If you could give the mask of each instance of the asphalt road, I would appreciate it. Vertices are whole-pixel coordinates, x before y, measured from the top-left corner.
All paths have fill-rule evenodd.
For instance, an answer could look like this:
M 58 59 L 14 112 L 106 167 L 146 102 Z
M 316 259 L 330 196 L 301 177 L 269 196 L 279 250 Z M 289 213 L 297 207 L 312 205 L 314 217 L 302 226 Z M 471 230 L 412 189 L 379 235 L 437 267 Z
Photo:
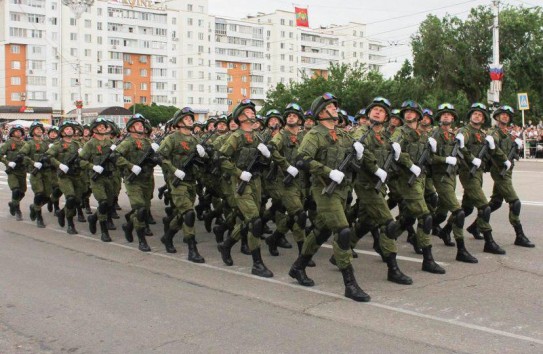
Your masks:
M 251 259 L 234 248 L 234 267 L 224 266 L 216 249 L 214 238 L 197 223 L 198 246 L 207 263 L 199 265 L 187 261 L 185 245 L 176 237 L 177 254 L 167 254 L 159 240 L 162 224 L 153 225 L 154 236 L 148 239 L 153 252 L 145 254 L 137 250 L 137 245 L 125 242 L 117 220 L 118 231 L 111 231 L 113 242 L 107 245 L 90 233 L 86 224 L 76 223 L 80 235 L 69 236 L 59 227 L 52 215 L 44 211 L 47 229 L 37 229 L 27 216 L 32 192 L 23 201 L 24 222 L 16 222 L 6 209 L 10 195 L 4 172 L 0 178 L 0 233 L 0 353 L 150 353 L 293 353 L 400 352 L 543 353 L 543 275 L 541 223 L 543 208 L 543 164 L 532 162 L 517 163 L 515 176 L 517 190 L 524 203 L 521 216 L 526 234 L 537 245 L 534 250 L 513 246 L 514 234 L 507 220 L 507 206 L 492 214 L 495 240 L 507 250 L 505 257 L 482 253 L 483 243 L 467 236 L 466 246 L 480 261 L 475 265 L 455 262 L 455 248 L 446 247 L 438 238 L 434 238 L 434 256 L 448 271 L 444 276 L 421 272 L 421 257 L 413 253 L 404 236 L 399 239 L 399 263 L 402 270 L 414 279 L 413 286 L 401 286 L 386 281 L 386 266 L 371 249 L 371 239 L 363 238 L 359 245 L 360 257 L 353 262 L 360 286 L 372 296 L 372 303 L 360 304 L 344 298 L 341 275 L 328 261 L 332 249 L 326 244 L 316 256 L 317 268 L 308 269 L 308 273 L 318 284 L 312 288 L 302 288 L 286 274 L 296 256 L 296 251 L 280 249 L 281 257 L 272 257 L 263 249 L 264 261 L 276 275 L 271 280 L 250 276 Z M 158 221 L 163 216 L 161 201 L 155 199 L 153 213 Z M 122 193 L 121 204 L 125 213 L 128 206 L 126 196 Z M 493 182 L 489 178 L 484 184 L 489 196 Z

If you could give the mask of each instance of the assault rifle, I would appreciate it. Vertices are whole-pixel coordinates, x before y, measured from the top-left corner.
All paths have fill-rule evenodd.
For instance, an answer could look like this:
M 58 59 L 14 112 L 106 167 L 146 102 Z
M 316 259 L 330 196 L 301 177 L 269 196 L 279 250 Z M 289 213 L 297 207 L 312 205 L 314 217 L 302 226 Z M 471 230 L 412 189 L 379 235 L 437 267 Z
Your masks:
M 390 175 L 394 161 L 394 155 L 395 153 L 393 148 L 392 147 L 392 143 L 395 143 L 391 141 L 391 150 L 384 163 L 382 167 L 380 168 L 382 169 L 387 173 L 387 177 L 384 182 L 380 179 L 379 178 L 374 188 L 376 192 L 380 192 L 381 190 L 382 185 L 388 180 L 388 176 Z M 399 139 L 400 140 L 394 142 L 398 142 L 401 140 L 401 135 Z
M 135 164 L 135 165 L 140 166 L 148 159 L 153 157 L 155 154 L 155 152 L 152 147 L 153 146 L 149 146 L 149 147 L 145 153 Z M 171 133 L 164 133 L 155 140 L 154 143 L 159 144 L 163 141 L 165 137 L 169 135 Z M 133 182 L 137 175 L 132 172 L 131 172 L 129 176 L 125 179 L 128 183 Z
M 264 137 L 261 137 L 261 136 L 257 134 L 258 139 L 260 140 L 262 144 L 266 145 L 268 143 L 272 136 L 271 132 L 268 128 L 265 132 L 265 133 Z M 246 171 L 252 173 L 254 167 L 257 163 L 259 158 L 260 158 L 260 154 L 255 154 L 255 155 L 252 160 L 251 160 L 247 166 Z M 249 182 L 243 181 L 241 181 L 238 185 L 236 191 L 238 195 L 242 195 L 248 183 Z
M 41 163 L 43 168 L 39 169 L 35 167 L 34 167 L 31 172 L 31 175 L 36 176 L 38 172 L 42 169 L 46 169 L 47 168 L 50 161 L 48 155 L 45 153 L 44 153 L 40 155 L 40 157 L 37 162 Z
M 489 147 L 488 144 L 489 143 L 485 141 L 485 143 L 479 152 L 478 156 L 476 157 L 479 158 L 481 161 L 481 165 L 483 162 L 483 160 L 486 155 L 487 155 Z M 478 169 L 479 168 L 475 165 L 473 165 L 470 170 L 470 176 L 473 177 Z
M 516 158 L 518 161 L 518 148 L 517 144 L 513 142 L 513 144 L 509 152 L 508 153 L 507 158 L 512 164 Z M 507 167 L 503 167 L 501 171 L 500 172 L 500 176 L 503 177 L 504 177 L 508 170 Z
M 196 145 L 192 150 L 187 156 L 187 157 L 179 169 L 183 171 L 185 171 L 191 166 L 195 159 L 199 156 L 197 150 Z M 198 144 L 203 145 L 214 135 L 214 131 L 208 133 L 202 137 L 201 141 Z M 173 187 L 178 187 L 182 181 L 182 180 L 175 176 L 172 182 Z
M 110 159 L 112 154 L 115 151 L 110 149 L 112 148 L 108 148 L 108 151 L 104 154 L 103 154 L 101 159 L 98 164 L 99 166 L 104 167 L 105 163 Z M 112 144 L 117 146 L 128 137 L 130 133 L 127 133 L 115 141 L 115 142 Z M 91 177 L 92 181 L 96 181 L 100 175 L 100 174 L 95 171 L 94 172 Z
M 460 144 L 457 139 L 456 142 L 451 153 L 451 157 L 455 157 L 459 156 L 460 151 Z M 446 172 L 449 177 L 452 177 L 454 174 L 456 165 L 448 165 L 446 171 Z
M 71 170 L 73 165 L 79 162 L 79 152 L 77 151 L 75 151 L 68 159 L 64 164 L 70 168 Z M 60 169 L 58 169 L 57 174 L 58 177 L 61 177 L 65 175 L 67 173 L 65 173 Z
M 338 167 L 337 170 L 344 172 L 351 163 L 355 156 L 356 156 L 356 152 L 353 148 L 345 157 Z M 326 194 L 330 197 L 339 183 L 332 181 L 323 189 L 322 194 Z M 363 144 L 367 137 L 370 133 L 375 125 L 376 124 L 372 122 L 368 129 L 357 141 Z
M 427 169 L 427 166 L 430 154 L 430 145 L 428 141 L 423 151 L 416 164 L 420 167 L 421 171 L 421 174 L 425 173 Z M 408 182 L 408 186 L 412 186 L 417 177 L 415 174 L 412 174 L 409 179 Z M 431 137 L 434 139 L 439 135 L 441 125 L 439 125 L 434 131 Z
M 24 155 L 20 154 L 19 153 L 13 161 L 14 162 L 18 165 L 23 163 L 24 159 Z M 5 170 L 6 174 L 9 174 L 13 172 L 14 170 L 14 169 L 6 165 L 6 169 Z

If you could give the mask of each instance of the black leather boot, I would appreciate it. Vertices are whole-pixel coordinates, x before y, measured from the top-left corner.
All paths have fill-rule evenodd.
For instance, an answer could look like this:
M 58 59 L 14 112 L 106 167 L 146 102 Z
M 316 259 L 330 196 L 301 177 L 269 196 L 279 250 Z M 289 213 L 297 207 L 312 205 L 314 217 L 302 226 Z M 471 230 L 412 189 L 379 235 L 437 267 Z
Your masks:
M 53 206 L 54 216 L 58 216 L 58 214 L 60 211 L 61 210 L 59 206 L 59 202 L 58 200 L 54 202 L 53 201 Z
M 96 234 L 97 230 L 97 224 L 98 218 L 96 214 L 96 213 L 88 216 L 89 230 L 93 235 Z
M 231 266 L 233 265 L 233 261 L 231 255 L 231 250 L 237 241 L 229 237 L 227 237 L 225 241 L 217 245 L 218 250 L 221 254 L 221 257 L 226 266 Z
M 345 286 L 345 297 L 352 299 L 359 302 L 369 302 L 372 298 L 360 288 L 356 280 L 354 275 L 354 271 L 352 265 L 350 265 L 346 268 L 341 270 Z
M 298 252 L 298 256 L 300 256 L 302 251 L 303 243 L 303 241 L 299 241 L 297 242 Z M 315 267 L 316 265 L 312 258 L 310 258 L 307 264 L 307 267 Z
M 501 255 L 505 255 L 506 251 L 503 249 L 493 240 L 492 231 L 484 231 L 483 235 L 485 242 L 484 248 L 484 252 L 489 253 Z
M 434 261 L 431 249 L 432 247 L 431 245 L 426 247 L 422 248 L 423 256 L 422 270 L 428 272 L 436 274 L 445 274 L 446 271 Z
M 114 210 L 114 208 L 109 208 L 107 215 L 107 224 L 108 230 L 116 230 L 116 228 L 115 224 L 114 224 L 112 219 L 113 219 L 112 215 Z
M 278 253 L 277 247 L 278 241 L 280 237 L 284 236 L 285 235 L 277 231 L 274 231 L 274 233 L 266 238 L 265 241 L 268 246 L 269 252 L 271 256 L 279 256 L 279 251 Z
M 10 214 L 13 216 L 15 216 L 16 209 L 16 205 L 12 202 L 8 202 L 9 210 Z
M 162 236 L 160 240 L 164 245 L 167 252 L 168 253 L 176 253 L 177 251 L 173 244 L 173 238 L 178 230 L 167 229 L 169 230 Z
M 47 203 L 47 208 L 48 212 L 52 212 L 53 210 L 53 202 L 49 199 Z
M 522 225 L 520 223 L 518 224 L 513 226 L 516 234 L 516 237 L 514 243 L 515 245 L 523 247 L 531 248 L 535 247 L 535 243 L 534 245 L 525 235 L 523 231 Z
M 167 233 L 170 227 L 170 223 L 173 218 L 172 216 L 166 216 L 162 218 L 164 233 Z
M 465 247 L 464 239 L 458 239 L 456 240 L 457 244 L 457 251 L 456 260 L 461 262 L 470 263 L 478 263 L 478 260 L 469 253 Z
M 289 249 L 292 248 L 292 244 L 287 240 L 285 234 L 281 234 L 281 235 L 277 240 L 277 246 L 281 248 Z
M 137 230 L 136 229 L 136 233 L 138 238 L 139 244 L 138 249 L 143 252 L 149 252 L 152 250 L 151 249 L 147 243 L 145 235 L 145 228 L 141 228 Z
M 386 260 L 381 249 L 380 244 L 380 232 L 379 228 L 372 228 L 370 231 L 371 234 L 373 239 L 373 245 L 372 247 L 376 253 L 380 255 L 382 261 L 386 263 Z M 356 258 L 358 257 L 354 257 L 352 258 Z
M 411 226 L 407 228 L 408 235 L 407 240 L 408 244 L 409 243 L 413 246 L 413 250 L 414 250 L 416 254 L 423 254 L 422 248 L 418 247 L 416 233 L 413 227 L 414 226 Z
M 29 210 L 30 208 L 29 218 L 30 216 L 31 221 L 35 221 L 36 219 L 36 212 L 34 208 L 34 204 L 31 204 Z
M 315 282 L 306 275 L 305 269 L 308 265 L 311 260 L 312 256 L 308 256 L 300 254 L 295 262 L 294 262 L 289 271 L 289 276 L 297 280 L 300 285 L 307 286 L 314 286 Z
M 71 218 L 66 218 L 67 222 L 67 233 L 70 234 L 78 234 L 78 232 L 75 228 L 73 217 L 69 217 Z
M 57 218 L 59 226 L 64 227 L 65 225 L 65 213 L 64 209 L 60 209 L 57 214 Z
M 203 215 L 204 225 L 207 232 L 211 232 L 212 230 L 213 219 L 217 216 L 217 212 L 214 210 L 210 210 L 203 213 Z
M 197 243 L 194 237 L 187 240 L 188 248 L 188 260 L 195 263 L 203 263 L 206 261 L 205 260 L 199 253 L 196 245 Z
M 41 210 L 38 211 L 36 211 L 36 219 L 37 227 L 40 228 L 45 228 L 44 219 L 43 221 L 42 212 Z
M 148 236 L 153 236 L 154 234 L 151 230 L 149 224 L 146 224 L 145 229 L 144 227 L 145 233 L 145 235 Z
M 213 232 L 215 236 L 216 240 L 216 241 L 218 244 L 224 241 L 224 234 L 226 230 L 226 228 L 224 224 L 220 224 L 222 225 L 217 225 L 213 227 Z
M 194 208 L 196 212 L 197 218 L 199 220 L 203 220 L 203 214 L 205 210 L 206 210 L 204 206 L 200 204 L 199 204 L 194 207 Z
M 133 242 L 133 233 L 132 235 L 133 229 L 133 223 L 131 222 L 127 222 L 122 225 L 122 228 L 124 232 L 125 238 L 128 242 Z
M 465 230 L 472 234 L 475 239 L 479 240 L 483 240 L 484 238 L 485 237 L 481 236 L 480 232 L 477 226 L 477 219 L 475 219 L 475 221 Z
M 451 240 L 452 224 L 453 223 L 447 223 L 444 228 L 442 228 L 438 235 L 443 241 L 445 245 L 451 247 L 455 246 L 455 243 Z
M 107 221 L 103 220 L 105 221 L 100 221 L 101 236 L 101 240 L 104 242 L 110 242 L 112 241 L 109 234 L 107 225 Z
M 413 283 L 412 279 L 408 276 L 401 272 L 397 263 L 396 259 L 397 253 L 390 253 L 386 259 L 386 261 L 388 268 L 387 280 L 399 284 L 406 285 L 410 285 Z
M 262 260 L 261 256 L 261 252 L 260 248 L 257 248 L 251 252 L 252 257 L 253 261 L 253 266 L 251 272 L 254 276 L 255 275 L 262 277 L 269 278 L 273 277 L 273 272 L 270 271 L 265 265 Z
M 85 198 L 84 201 L 84 206 L 86 214 L 91 215 L 89 214 L 93 214 L 92 210 L 90 206 L 90 200 L 89 198 Z
M 83 212 L 82 206 L 80 205 L 76 207 L 77 213 L 77 218 L 78 222 L 83 222 L 81 223 L 87 222 L 87 221 Z
M 153 225 L 157 223 L 153 216 L 152 215 L 151 210 L 149 210 L 147 222 L 149 225 Z
M 16 221 L 22 221 L 23 219 L 21 209 L 20 210 L 20 205 L 17 205 L 16 208 L 15 214 L 16 218 Z
M 246 228 L 242 227 L 241 232 L 241 244 L 240 249 L 241 253 L 245 254 L 246 255 L 250 255 L 251 253 L 248 246 L 248 242 L 247 238 L 248 236 L 247 232 L 248 232 Z

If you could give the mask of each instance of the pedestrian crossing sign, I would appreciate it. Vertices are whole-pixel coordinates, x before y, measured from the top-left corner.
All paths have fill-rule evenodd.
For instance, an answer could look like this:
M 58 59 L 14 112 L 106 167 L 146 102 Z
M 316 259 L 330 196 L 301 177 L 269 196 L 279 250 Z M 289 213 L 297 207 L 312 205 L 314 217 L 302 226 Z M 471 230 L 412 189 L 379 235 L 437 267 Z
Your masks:
M 529 110 L 529 105 L 528 94 L 526 93 L 519 93 L 517 94 L 518 98 L 518 109 L 521 110 Z

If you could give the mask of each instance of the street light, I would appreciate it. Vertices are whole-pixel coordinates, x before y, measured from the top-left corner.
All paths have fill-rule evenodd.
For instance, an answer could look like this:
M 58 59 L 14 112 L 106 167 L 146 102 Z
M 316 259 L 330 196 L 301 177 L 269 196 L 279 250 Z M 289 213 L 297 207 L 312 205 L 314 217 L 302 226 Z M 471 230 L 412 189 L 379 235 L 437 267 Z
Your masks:
M 70 8 L 74 14 L 77 20 L 79 20 L 82 14 L 88 10 L 93 4 L 95 0 L 62 0 L 62 3 Z M 79 91 L 79 99 L 75 101 L 77 112 L 77 120 L 80 124 L 82 119 L 82 114 L 81 110 L 83 105 L 82 104 L 82 96 L 81 75 L 80 54 L 78 49 L 77 54 L 77 67 L 78 71 Z

